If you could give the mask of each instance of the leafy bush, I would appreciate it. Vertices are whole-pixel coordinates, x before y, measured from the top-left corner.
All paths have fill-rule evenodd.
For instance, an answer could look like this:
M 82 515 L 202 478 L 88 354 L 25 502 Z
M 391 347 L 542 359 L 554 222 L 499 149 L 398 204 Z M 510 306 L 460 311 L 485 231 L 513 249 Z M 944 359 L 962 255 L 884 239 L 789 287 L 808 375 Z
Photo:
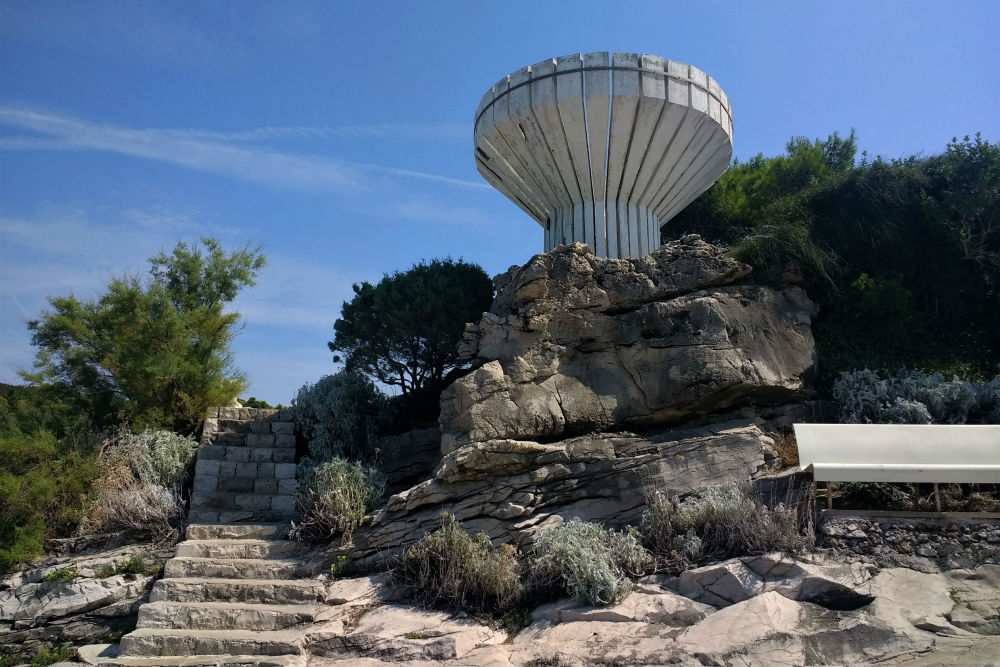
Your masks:
M 705 557 L 723 558 L 777 551 L 797 552 L 811 545 L 809 537 L 800 534 L 797 513 L 792 509 L 779 508 L 769 509 L 751 496 L 748 488 L 735 482 L 726 485 L 709 488 L 699 497 L 681 504 L 659 492 L 653 494 L 648 501 L 648 507 L 643 517 L 642 532 L 647 544 L 655 553 L 674 565 L 693 562 Z
M 69 536 L 77 530 L 85 514 L 92 483 L 98 473 L 96 440 L 87 428 L 72 424 L 74 420 L 51 415 L 61 409 L 32 388 L 5 387 L 4 395 L 0 396 L 0 573 L 9 570 L 42 554 L 44 541 L 49 538 Z
M 926 375 L 916 371 L 903 370 L 895 374 L 864 369 L 840 373 L 833 384 L 833 395 L 841 404 L 840 423 L 900 423 L 917 424 L 940 423 L 960 424 L 967 423 L 1000 423 L 1000 375 L 987 382 L 966 381 L 955 378 L 949 381 L 938 373 Z
M 293 525 L 292 534 L 293 538 L 323 539 L 341 533 L 343 544 L 349 543 L 353 532 L 362 522 L 367 512 L 375 507 L 384 490 L 385 475 L 374 468 L 339 458 L 335 458 L 317 466 L 300 464 L 298 468 L 299 478 L 296 496 L 296 507 L 301 520 Z
M 374 460 L 380 420 L 386 400 L 372 382 L 359 373 L 341 372 L 323 377 L 313 385 L 306 384 L 298 391 L 295 401 L 297 426 L 309 446 L 309 456 L 313 463 L 320 464 L 339 457 L 355 460 Z
M 393 576 L 399 584 L 408 588 L 416 599 L 427 605 L 462 608 L 474 612 L 502 614 L 512 609 L 521 598 L 524 591 L 518 574 L 517 551 L 507 543 L 495 549 L 484 532 L 472 535 L 464 531 L 452 515 L 442 514 L 442 528 L 425 536 L 403 554 Z
M 574 519 L 564 525 L 542 533 L 535 546 L 532 568 L 534 576 L 540 585 L 560 586 L 570 595 L 590 605 L 609 605 L 620 601 L 633 589 L 627 575 L 635 576 L 645 572 L 652 563 L 652 557 L 641 545 L 633 532 L 619 533 L 596 524 Z

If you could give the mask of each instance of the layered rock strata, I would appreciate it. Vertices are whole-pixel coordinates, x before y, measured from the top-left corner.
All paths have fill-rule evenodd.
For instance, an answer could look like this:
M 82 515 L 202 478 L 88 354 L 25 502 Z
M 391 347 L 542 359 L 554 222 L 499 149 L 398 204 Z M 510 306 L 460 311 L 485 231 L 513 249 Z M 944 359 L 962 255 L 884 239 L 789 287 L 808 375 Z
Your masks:
M 498 297 L 478 324 L 468 325 L 460 349 L 466 359 L 483 365 L 446 389 L 441 398 L 442 453 L 447 453 L 467 443 L 506 439 L 550 441 L 595 430 L 646 427 L 686 420 L 748 402 L 781 402 L 800 398 L 810 381 L 816 360 L 809 319 L 815 308 L 800 287 L 780 291 L 748 282 L 751 268 L 692 234 L 639 258 L 605 259 L 595 256 L 585 244 L 563 245 L 495 278 Z

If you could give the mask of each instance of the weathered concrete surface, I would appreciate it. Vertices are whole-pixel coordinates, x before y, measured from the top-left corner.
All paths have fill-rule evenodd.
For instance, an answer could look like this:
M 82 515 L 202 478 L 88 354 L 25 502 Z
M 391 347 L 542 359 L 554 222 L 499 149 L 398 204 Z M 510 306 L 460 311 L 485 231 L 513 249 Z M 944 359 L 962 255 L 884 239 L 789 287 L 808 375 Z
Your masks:
M 460 350 L 466 358 L 480 360 L 483 366 L 452 384 L 441 396 L 442 451 L 446 453 L 467 443 L 506 439 L 547 441 L 596 430 L 641 427 L 688 420 L 752 400 L 759 403 L 799 400 L 808 388 L 816 359 L 810 325 L 813 305 L 798 287 L 780 291 L 743 282 L 751 269 L 693 235 L 670 243 L 641 259 L 602 260 L 580 243 L 537 256 L 496 279 L 498 297 L 479 323 L 468 326 Z
M 545 228 L 545 250 L 572 241 L 586 242 L 601 256 L 619 257 L 644 255 L 659 244 L 659 227 L 711 185 L 728 166 L 732 150 L 732 119 L 728 99 L 717 82 L 697 68 L 649 54 L 593 52 L 545 60 L 510 74 L 487 91 L 477 108 L 475 122 L 475 158 L 480 174 Z

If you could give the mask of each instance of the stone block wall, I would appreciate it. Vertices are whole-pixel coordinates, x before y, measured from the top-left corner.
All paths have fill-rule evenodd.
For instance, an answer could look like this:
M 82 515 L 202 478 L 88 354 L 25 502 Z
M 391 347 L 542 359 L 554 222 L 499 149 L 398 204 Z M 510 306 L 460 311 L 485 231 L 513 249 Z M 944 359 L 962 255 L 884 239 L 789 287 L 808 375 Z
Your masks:
M 189 520 L 193 523 L 224 523 L 244 521 L 284 521 L 290 519 L 294 510 L 295 476 L 295 438 L 294 412 L 290 410 L 272 410 L 248 408 L 222 407 L 205 421 L 197 459 Z

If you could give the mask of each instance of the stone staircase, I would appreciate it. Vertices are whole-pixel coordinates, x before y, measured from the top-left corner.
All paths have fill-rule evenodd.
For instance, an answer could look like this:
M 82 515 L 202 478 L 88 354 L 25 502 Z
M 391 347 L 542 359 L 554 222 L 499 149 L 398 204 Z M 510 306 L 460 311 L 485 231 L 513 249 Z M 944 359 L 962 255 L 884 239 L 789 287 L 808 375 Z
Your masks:
M 303 629 L 320 619 L 326 609 L 324 584 L 311 579 L 298 579 L 298 543 L 285 539 L 293 510 L 295 475 L 293 421 L 289 412 L 224 407 L 206 424 L 196 466 L 191 508 L 184 541 L 178 544 L 175 556 L 165 564 L 164 577 L 155 583 L 147 603 L 140 606 L 136 630 L 121 638 L 118 664 L 145 665 L 304 665 Z

